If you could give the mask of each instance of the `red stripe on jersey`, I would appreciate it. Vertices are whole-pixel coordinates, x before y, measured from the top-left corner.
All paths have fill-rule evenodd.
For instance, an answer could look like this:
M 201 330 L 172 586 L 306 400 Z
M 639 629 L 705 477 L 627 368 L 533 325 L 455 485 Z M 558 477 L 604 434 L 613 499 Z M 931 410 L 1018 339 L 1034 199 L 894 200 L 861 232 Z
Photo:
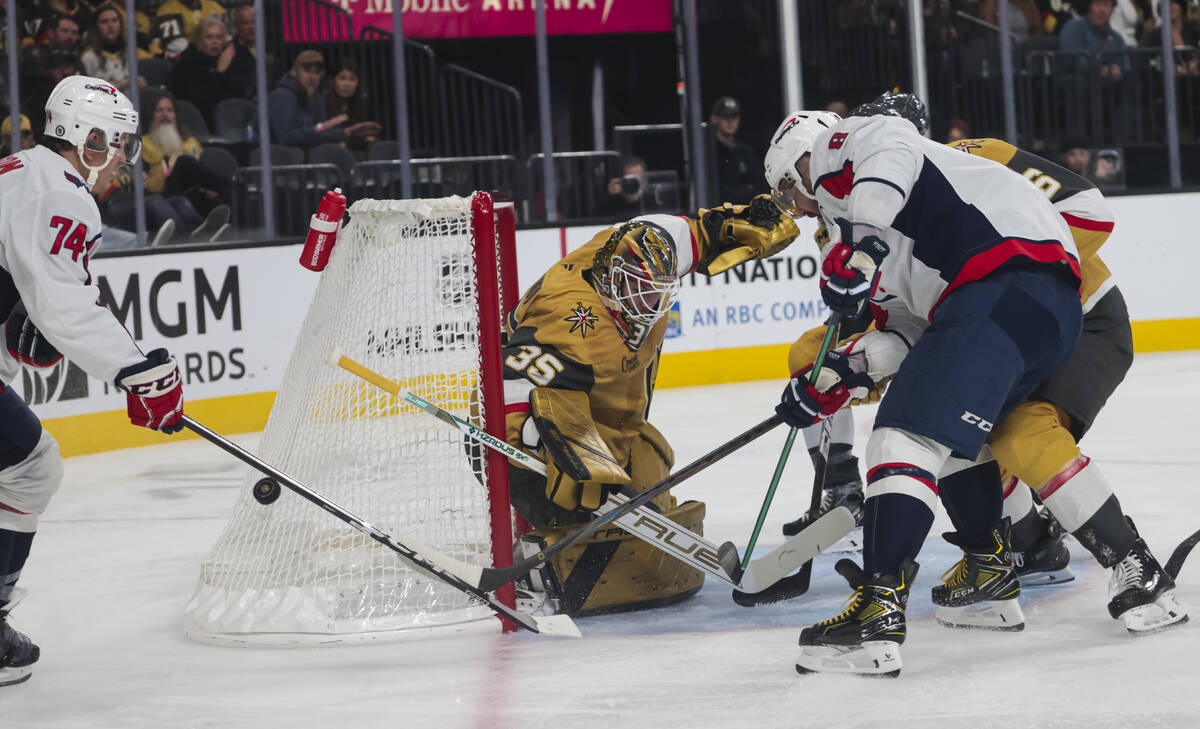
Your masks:
M 509 404 L 506 404 L 504 410 L 505 415 L 516 412 L 527 412 L 531 411 L 531 407 L 528 401 Z
M 18 510 L 3 503 L 0 503 L 0 510 L 23 515 L 27 515 L 29 513 Z
M 957 276 L 943 292 L 929 312 L 928 319 L 931 323 L 937 308 L 948 295 L 963 285 L 983 278 L 995 271 L 1014 258 L 1024 258 L 1037 263 L 1066 263 L 1078 281 L 1082 282 L 1080 263 L 1061 246 L 1015 239 L 1004 239 L 994 246 L 970 258 L 960 270 Z
M 1039 496 L 1043 501 L 1052 495 L 1090 463 L 1090 458 L 1086 456 L 1081 455 L 1073 461 L 1065 468 L 1036 490 Z
M 833 172 L 823 176 L 817 181 L 817 186 L 826 190 L 830 195 L 839 200 L 846 198 L 850 193 L 853 186 L 854 174 L 852 161 L 847 161 L 839 172 Z
M 870 305 L 873 319 L 877 330 L 884 330 L 889 316 L 889 311 L 871 301 Z
M 1114 228 L 1114 222 L 1097 221 L 1079 217 L 1066 213 L 1060 213 L 1068 225 L 1086 230 L 1111 233 Z
M 868 471 L 867 476 L 868 484 L 872 481 L 879 470 L 884 469 L 908 469 L 923 470 L 909 463 L 897 462 L 879 464 Z M 913 479 L 925 485 L 936 495 L 938 494 L 938 489 L 936 481 L 924 478 L 908 473 L 896 474 L 897 475 Z
M 1003 498 L 1007 499 L 1011 493 L 1012 493 L 1019 482 L 1016 476 L 1011 476 L 1004 482 L 1003 491 Z

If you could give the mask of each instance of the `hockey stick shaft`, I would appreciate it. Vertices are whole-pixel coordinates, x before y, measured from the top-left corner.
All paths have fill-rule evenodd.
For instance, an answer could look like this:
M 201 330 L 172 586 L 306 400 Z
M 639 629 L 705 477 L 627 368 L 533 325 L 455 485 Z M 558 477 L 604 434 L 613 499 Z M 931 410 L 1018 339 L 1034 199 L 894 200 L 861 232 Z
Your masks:
M 1172 579 L 1176 579 L 1190 553 L 1200 540 L 1200 531 L 1197 531 L 1182 541 L 1173 551 L 1164 569 Z
M 755 547 L 794 443 L 798 429 L 791 426 L 783 448 L 753 531 L 745 551 L 741 566 L 743 571 L 748 567 Z M 815 385 L 825 357 L 829 350 L 836 342 L 840 324 L 840 315 L 834 313 L 828 325 L 809 376 L 809 385 Z M 823 428 L 829 427 L 826 421 L 821 424 Z
M 399 555 L 416 569 L 470 595 L 499 615 L 506 617 L 521 627 L 534 633 L 545 632 L 563 635 L 578 634 L 578 629 L 561 621 L 553 622 L 520 613 L 497 601 L 476 585 L 471 584 L 459 575 L 441 568 L 420 552 L 398 541 L 373 525 L 306 486 L 277 468 L 235 444 L 185 414 L 181 420 L 184 426 L 246 464 L 271 477 L 297 494 Z
M 666 553 L 713 577 L 724 581 L 736 587 L 739 583 L 728 576 L 718 561 L 718 547 L 690 530 L 645 507 L 641 507 L 617 519 L 615 523 L 627 532 Z M 440 420 L 458 429 L 467 437 L 500 453 L 542 475 L 547 473 L 546 464 L 436 405 L 409 392 L 404 392 L 398 384 L 335 350 L 330 362 L 359 376 L 393 395 L 403 396 L 405 400 Z M 611 496 L 597 513 L 603 514 L 622 505 L 626 501 L 625 497 Z

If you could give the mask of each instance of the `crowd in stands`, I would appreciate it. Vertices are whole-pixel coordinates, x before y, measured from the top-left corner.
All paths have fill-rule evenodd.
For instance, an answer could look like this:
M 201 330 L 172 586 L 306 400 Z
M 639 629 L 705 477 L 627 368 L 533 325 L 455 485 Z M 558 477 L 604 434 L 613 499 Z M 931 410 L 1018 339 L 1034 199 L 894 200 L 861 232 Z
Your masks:
M 144 209 L 151 245 L 219 240 L 229 232 L 231 180 L 238 166 L 252 165 L 258 114 L 244 111 L 258 104 L 256 65 L 256 18 L 252 3 L 242 0 L 219 3 L 214 0 L 139 0 L 135 17 L 138 76 L 130 80 L 124 1 L 115 0 L 7 0 L 18 7 L 19 77 L 22 147 L 31 146 L 44 125 L 44 106 L 51 90 L 62 79 L 75 73 L 98 77 L 126 92 L 136 82 L 142 108 Z M 335 59 L 328 75 L 325 58 L 317 50 L 301 51 L 289 68 L 276 68 L 276 59 L 267 58 L 268 88 L 267 104 L 273 143 L 305 150 L 322 143 L 337 143 L 362 160 L 367 145 L 378 138 L 381 125 L 369 118 L 359 67 L 353 58 Z M 132 173 L 100 201 L 106 228 L 105 249 L 135 245 L 135 203 Z M 241 129 L 220 131 L 225 122 L 218 107 L 232 98 L 246 117 Z M 11 146 L 11 109 L 5 92 L 3 146 L 6 154 Z

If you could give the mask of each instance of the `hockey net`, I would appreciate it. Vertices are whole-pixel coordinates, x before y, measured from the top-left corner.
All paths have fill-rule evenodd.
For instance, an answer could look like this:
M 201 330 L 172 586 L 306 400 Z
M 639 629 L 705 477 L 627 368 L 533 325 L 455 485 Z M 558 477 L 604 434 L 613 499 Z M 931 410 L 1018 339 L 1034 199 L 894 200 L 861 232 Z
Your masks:
M 499 334 L 498 240 L 491 197 L 479 192 L 472 198 L 355 202 L 310 306 L 257 451 L 262 458 L 400 541 L 410 535 L 458 559 L 486 566 L 511 564 L 512 531 L 504 462 L 467 446 L 461 433 L 326 361 L 334 347 L 427 400 L 503 438 Z M 277 645 L 396 639 L 433 627 L 497 626 L 492 613 L 459 591 L 414 570 L 397 555 L 286 489 L 275 503 L 263 506 L 251 497 L 251 488 L 263 475 L 248 469 L 229 524 L 202 563 L 198 584 L 185 612 L 185 630 L 195 640 L 228 644 Z M 498 597 L 511 605 L 511 592 Z

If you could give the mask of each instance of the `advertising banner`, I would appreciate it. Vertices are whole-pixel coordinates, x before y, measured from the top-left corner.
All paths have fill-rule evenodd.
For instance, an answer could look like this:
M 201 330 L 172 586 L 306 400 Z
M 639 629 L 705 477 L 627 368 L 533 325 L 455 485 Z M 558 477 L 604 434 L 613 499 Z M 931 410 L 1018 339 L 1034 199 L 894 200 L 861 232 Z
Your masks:
M 403 35 L 412 38 L 459 38 L 501 36 L 531 36 L 535 34 L 535 0 L 333 0 L 352 15 L 355 35 L 366 26 L 374 26 L 390 33 L 393 27 L 392 12 L 398 4 L 403 11 Z M 546 22 L 548 35 L 666 32 L 672 29 L 671 0 L 547 0 Z

